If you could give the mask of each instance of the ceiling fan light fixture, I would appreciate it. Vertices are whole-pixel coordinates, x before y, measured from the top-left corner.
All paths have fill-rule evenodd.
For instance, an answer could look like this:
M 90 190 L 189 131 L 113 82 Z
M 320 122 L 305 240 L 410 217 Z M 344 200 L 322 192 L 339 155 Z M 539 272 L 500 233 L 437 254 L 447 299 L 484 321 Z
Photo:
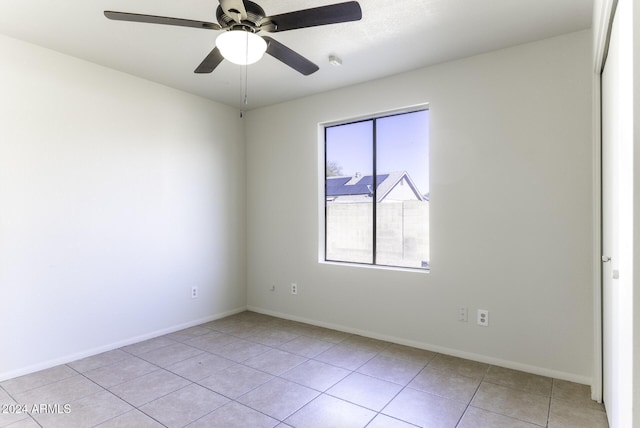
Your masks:
M 260 60 L 266 51 L 267 47 L 267 43 L 263 38 L 252 32 L 243 30 L 231 30 L 220 34 L 216 39 L 216 45 L 225 59 L 235 64 L 242 65 L 252 64 Z

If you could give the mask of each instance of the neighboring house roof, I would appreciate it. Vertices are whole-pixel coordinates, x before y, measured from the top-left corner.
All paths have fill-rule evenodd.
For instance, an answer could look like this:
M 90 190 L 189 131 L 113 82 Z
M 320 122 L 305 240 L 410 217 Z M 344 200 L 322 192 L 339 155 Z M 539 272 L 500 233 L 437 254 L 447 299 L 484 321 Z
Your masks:
M 367 175 L 361 176 L 357 174 L 353 176 L 326 177 L 326 199 L 330 201 L 343 202 L 370 202 L 373 195 L 373 175 Z M 377 202 L 382 202 L 386 199 L 394 199 L 393 196 L 399 194 L 396 189 L 406 183 L 408 186 L 408 191 L 403 192 L 403 196 L 399 199 L 394 200 L 425 200 L 424 196 L 418 191 L 417 187 L 406 171 L 400 171 L 376 175 L 377 189 Z

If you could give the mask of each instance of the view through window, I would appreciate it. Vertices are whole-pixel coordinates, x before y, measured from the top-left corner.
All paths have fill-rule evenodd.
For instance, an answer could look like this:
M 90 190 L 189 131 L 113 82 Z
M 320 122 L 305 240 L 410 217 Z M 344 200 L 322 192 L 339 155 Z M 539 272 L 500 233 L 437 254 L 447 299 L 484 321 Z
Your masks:
M 429 269 L 429 111 L 425 109 L 407 113 L 393 114 L 360 121 L 329 126 L 325 127 L 325 260 L 388 266 Z

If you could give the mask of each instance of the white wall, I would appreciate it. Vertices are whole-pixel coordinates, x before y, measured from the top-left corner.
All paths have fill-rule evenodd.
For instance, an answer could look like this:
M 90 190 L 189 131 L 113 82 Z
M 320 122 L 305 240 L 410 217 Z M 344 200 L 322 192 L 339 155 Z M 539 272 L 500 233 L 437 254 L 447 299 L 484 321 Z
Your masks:
M 331 326 L 588 384 L 593 372 L 592 169 L 590 31 L 584 31 L 453 62 L 249 112 L 246 117 L 247 170 L 248 304 L 253 309 Z M 318 191 L 318 124 L 426 102 L 431 106 L 431 273 L 371 269 L 318 263 L 319 196 Z M 462 305 L 491 311 L 489 329 L 457 321 L 457 308 Z M 273 200 L 289 194 L 290 209 L 284 210 Z M 299 284 L 296 297 L 287 291 L 291 281 Z
M 245 267 L 244 136 L 238 110 L 0 35 L 0 51 L 3 57 L 0 78 L 0 380 L 205 320 L 246 306 Z M 200 298 L 190 299 L 191 286 L 199 286 Z

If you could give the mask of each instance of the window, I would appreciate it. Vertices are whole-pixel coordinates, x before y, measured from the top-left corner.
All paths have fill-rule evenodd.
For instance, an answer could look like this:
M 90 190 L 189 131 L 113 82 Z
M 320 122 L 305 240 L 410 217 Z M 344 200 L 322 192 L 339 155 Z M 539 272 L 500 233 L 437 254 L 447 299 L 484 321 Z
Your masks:
M 325 227 L 325 261 L 344 262 L 410 268 L 429 269 L 429 110 L 423 110 L 392 114 L 354 122 L 326 125 L 324 129 Z

